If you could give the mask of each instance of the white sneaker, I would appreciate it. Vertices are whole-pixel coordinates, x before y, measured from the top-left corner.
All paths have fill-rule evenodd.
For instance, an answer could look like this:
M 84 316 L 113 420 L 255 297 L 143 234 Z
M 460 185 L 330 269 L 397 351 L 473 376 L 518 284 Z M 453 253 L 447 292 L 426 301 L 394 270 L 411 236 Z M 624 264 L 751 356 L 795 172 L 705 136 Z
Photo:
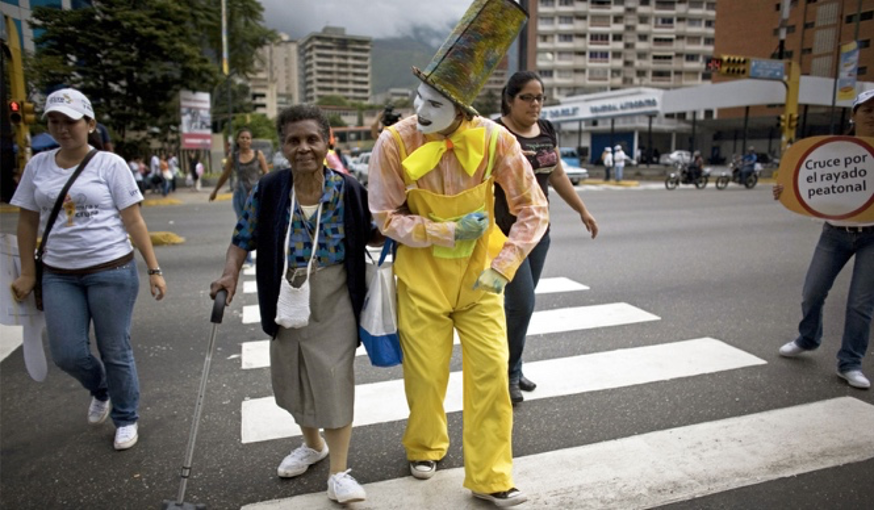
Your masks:
M 114 441 L 114 448 L 119 451 L 129 449 L 137 443 L 138 439 L 138 427 L 137 423 L 122 426 L 117 428 Z
M 362 486 L 348 473 L 352 470 L 348 469 L 345 471 L 333 474 L 328 481 L 327 497 L 331 500 L 343 504 L 347 503 L 364 501 L 366 498 L 366 493 Z
M 317 451 L 309 447 L 304 443 L 293 451 L 283 459 L 277 470 L 278 476 L 284 478 L 289 478 L 301 475 L 307 471 L 308 467 L 322 460 L 328 456 L 329 450 L 327 443 L 323 441 L 323 447 L 321 451 Z
M 108 398 L 106 401 L 101 401 L 94 397 L 92 397 L 88 412 L 88 422 L 92 425 L 98 425 L 103 423 L 109 415 L 111 408 L 111 402 Z
M 518 505 L 527 501 L 527 496 L 519 490 L 515 488 L 512 488 L 507 491 L 503 491 L 489 494 L 473 492 L 473 496 L 477 498 L 492 502 L 495 506 L 502 507 L 506 507 Z
M 838 371 L 837 374 L 840 378 L 846 380 L 849 385 L 855 388 L 864 389 L 870 389 L 870 382 L 860 370 L 850 370 L 844 372 Z
M 430 479 L 436 473 L 437 465 L 436 461 L 427 460 L 423 461 L 410 461 L 409 464 L 412 476 L 418 479 L 423 480 Z
M 795 341 L 792 341 L 787 343 L 780 347 L 779 352 L 780 356 L 791 358 L 796 357 L 801 354 L 808 351 L 808 349 L 805 349 L 799 346 Z

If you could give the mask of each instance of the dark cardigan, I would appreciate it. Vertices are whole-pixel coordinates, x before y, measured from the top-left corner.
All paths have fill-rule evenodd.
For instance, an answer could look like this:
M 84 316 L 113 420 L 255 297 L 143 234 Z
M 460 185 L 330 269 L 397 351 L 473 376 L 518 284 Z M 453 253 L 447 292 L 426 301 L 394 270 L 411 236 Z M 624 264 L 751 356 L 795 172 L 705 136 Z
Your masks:
M 257 286 L 262 330 L 274 339 L 280 327 L 275 323 L 277 302 L 284 265 L 284 243 L 288 227 L 286 215 L 289 208 L 292 183 L 292 170 L 286 169 L 267 174 L 259 182 L 257 196 L 259 205 L 256 269 Z M 340 173 L 344 180 L 343 193 L 345 260 L 344 264 L 347 272 L 347 285 L 357 324 L 366 293 L 365 268 L 366 244 L 371 238 L 374 229 L 367 201 L 367 192 L 355 178 Z

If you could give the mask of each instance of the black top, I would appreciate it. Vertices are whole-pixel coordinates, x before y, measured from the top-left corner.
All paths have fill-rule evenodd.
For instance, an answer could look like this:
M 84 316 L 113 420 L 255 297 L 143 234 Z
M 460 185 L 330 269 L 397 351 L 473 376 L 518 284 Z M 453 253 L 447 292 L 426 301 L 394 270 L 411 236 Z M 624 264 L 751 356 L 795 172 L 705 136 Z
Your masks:
M 526 156 L 534 171 L 536 179 L 544 194 L 548 198 L 548 179 L 558 163 L 558 157 L 556 150 L 558 143 L 554 127 L 550 121 L 543 119 L 538 119 L 537 123 L 540 129 L 540 135 L 530 138 L 521 136 L 514 132 L 510 131 L 518 140 L 523 151 L 530 151 L 536 154 Z M 495 215 L 497 224 L 505 235 L 509 235 L 509 231 L 515 221 L 516 217 L 510 213 L 505 193 L 501 187 L 497 186 L 495 190 Z M 501 119 L 495 121 L 505 127 Z
M 288 227 L 287 212 L 290 206 L 290 196 L 292 184 L 292 171 L 288 169 L 269 173 L 260 180 L 258 188 L 259 212 L 258 218 L 259 232 L 256 243 L 258 256 L 256 260 L 256 275 L 262 330 L 272 338 L 276 336 L 279 326 L 275 323 L 276 309 L 284 265 L 284 243 Z M 344 178 L 343 197 L 345 237 L 344 242 L 346 251 L 344 264 L 347 272 L 347 285 L 357 324 L 366 293 L 365 264 L 365 252 L 367 243 L 375 232 L 367 201 L 367 192 L 356 179 L 348 175 L 340 174 Z

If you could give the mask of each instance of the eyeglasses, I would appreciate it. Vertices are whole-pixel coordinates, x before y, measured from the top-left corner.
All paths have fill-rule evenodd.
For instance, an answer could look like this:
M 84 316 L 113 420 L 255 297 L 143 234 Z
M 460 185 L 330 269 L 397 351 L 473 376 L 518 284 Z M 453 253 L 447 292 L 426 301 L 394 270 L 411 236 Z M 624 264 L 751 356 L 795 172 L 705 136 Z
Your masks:
M 535 100 L 541 104 L 543 104 L 547 99 L 547 95 L 541 95 L 524 94 L 516 97 L 530 104 L 534 102 Z

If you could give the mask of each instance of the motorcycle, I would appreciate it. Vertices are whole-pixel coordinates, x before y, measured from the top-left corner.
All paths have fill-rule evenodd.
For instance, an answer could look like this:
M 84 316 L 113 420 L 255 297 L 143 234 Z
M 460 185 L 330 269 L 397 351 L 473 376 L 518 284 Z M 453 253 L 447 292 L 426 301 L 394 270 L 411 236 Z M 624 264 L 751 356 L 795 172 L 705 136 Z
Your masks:
M 745 168 L 741 158 L 735 157 L 733 161 L 728 165 L 731 170 L 731 174 L 723 173 L 716 178 L 715 184 L 717 189 L 722 190 L 726 188 L 731 181 L 743 185 L 746 189 L 751 189 L 755 187 L 759 179 L 759 175 L 761 171 L 761 165 L 757 163 L 752 165 L 752 169 L 747 165 L 748 170 L 745 178 L 742 183 L 741 176 L 741 169 Z
M 709 182 L 710 168 L 701 168 L 697 169 L 685 164 L 676 164 L 674 171 L 670 172 L 666 178 L 665 183 L 666 189 L 671 190 L 676 189 L 679 184 L 694 184 L 696 188 L 701 189 L 705 188 Z

